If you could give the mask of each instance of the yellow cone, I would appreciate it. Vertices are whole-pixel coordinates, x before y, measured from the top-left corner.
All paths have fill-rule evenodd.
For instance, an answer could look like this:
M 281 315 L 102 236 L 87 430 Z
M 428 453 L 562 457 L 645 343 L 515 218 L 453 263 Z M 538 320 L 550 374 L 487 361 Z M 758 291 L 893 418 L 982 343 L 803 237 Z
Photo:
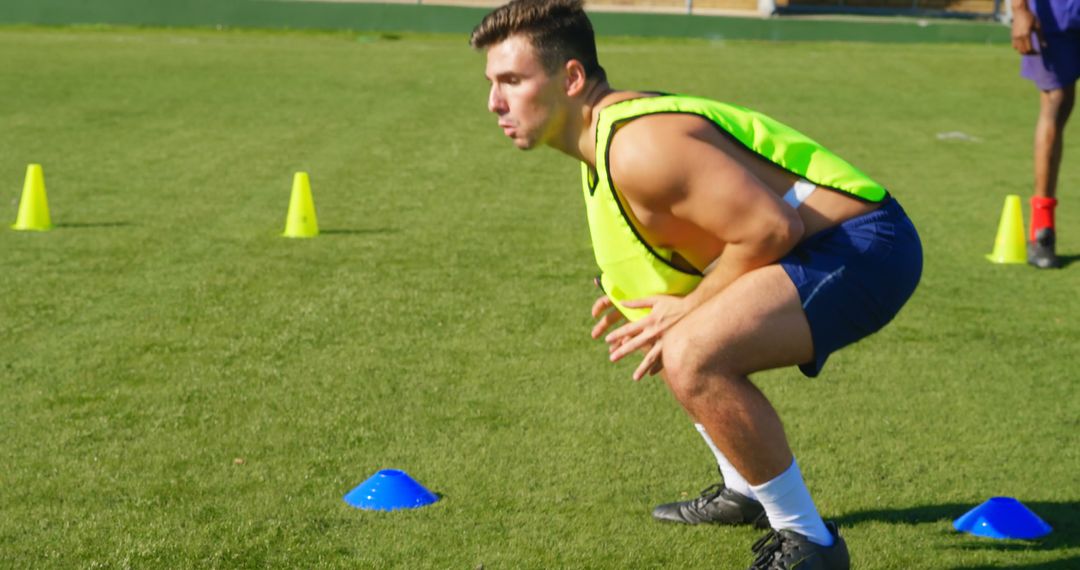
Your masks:
M 1005 201 L 994 246 L 993 252 L 985 257 L 995 263 L 1026 263 L 1026 244 L 1020 197 L 1016 195 L 1008 195 Z
M 46 231 L 52 228 L 49 212 L 41 165 L 31 163 L 28 167 L 16 221 L 12 228 L 16 230 L 27 231 Z
M 294 238 L 304 238 L 317 236 L 319 232 L 310 186 L 308 174 L 304 172 L 296 172 L 294 179 L 285 230 L 282 236 Z

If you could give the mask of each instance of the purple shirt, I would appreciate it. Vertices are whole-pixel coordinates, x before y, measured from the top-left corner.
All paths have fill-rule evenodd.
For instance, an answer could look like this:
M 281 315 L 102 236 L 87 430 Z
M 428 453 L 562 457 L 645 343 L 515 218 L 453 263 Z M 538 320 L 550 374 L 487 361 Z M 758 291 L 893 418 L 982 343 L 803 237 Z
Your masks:
M 1028 4 L 1033 13 L 1038 17 L 1043 31 L 1049 34 L 1080 30 L 1080 0 L 1028 0 Z

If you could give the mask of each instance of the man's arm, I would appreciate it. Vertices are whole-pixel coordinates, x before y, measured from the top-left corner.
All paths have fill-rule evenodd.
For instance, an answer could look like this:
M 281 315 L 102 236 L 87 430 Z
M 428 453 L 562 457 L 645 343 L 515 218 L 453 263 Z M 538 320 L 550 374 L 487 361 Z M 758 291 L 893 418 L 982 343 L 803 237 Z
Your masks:
M 1035 32 L 1040 48 L 1045 46 L 1040 24 L 1036 16 L 1029 8 L 1026 0 L 1012 0 L 1012 21 L 1011 32 L 1012 44 L 1015 50 L 1022 55 L 1032 55 L 1038 53 L 1031 41 L 1031 34 Z
M 698 232 L 723 244 L 723 252 L 712 271 L 686 299 L 695 307 L 722 290 L 738 277 L 752 270 L 774 262 L 790 251 L 803 236 L 803 225 L 798 213 L 767 187 L 736 158 L 734 143 L 717 132 L 701 118 L 660 116 L 639 119 L 625 126 L 616 136 L 611 149 L 609 166 L 616 186 L 627 200 L 647 232 L 664 243 L 678 246 Z
M 670 298 L 647 300 L 641 305 L 653 308 L 646 318 L 624 326 L 610 334 L 606 340 L 613 345 L 612 361 L 652 343 L 656 352 L 661 334 L 691 311 L 724 289 L 743 274 L 776 261 L 791 250 L 803 236 L 803 225 L 796 211 L 784 202 L 737 159 L 734 144 L 701 118 L 665 116 L 640 118 L 622 128 L 613 141 L 609 166 L 616 186 L 631 205 L 646 232 L 665 242 L 679 245 L 680 241 L 697 234 L 722 244 L 722 253 L 712 270 L 692 293 L 680 299 Z

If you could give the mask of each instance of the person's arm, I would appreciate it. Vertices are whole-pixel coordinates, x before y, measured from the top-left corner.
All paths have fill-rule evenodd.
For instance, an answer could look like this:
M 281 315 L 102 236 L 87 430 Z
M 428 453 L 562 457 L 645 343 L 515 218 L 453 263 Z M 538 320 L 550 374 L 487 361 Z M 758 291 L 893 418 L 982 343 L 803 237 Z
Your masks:
M 1030 9 L 1026 0 L 1010 0 L 1012 8 L 1012 21 L 1011 32 L 1012 44 L 1015 50 L 1022 55 L 1030 55 L 1038 53 L 1031 41 L 1031 35 L 1035 32 L 1040 48 L 1045 46 L 1040 24 L 1038 19 Z
M 652 346 L 634 378 L 657 368 L 662 334 L 687 314 L 720 292 L 742 275 L 780 259 L 798 243 L 804 232 L 799 215 L 730 154 L 733 143 L 713 132 L 701 131 L 701 119 L 662 122 L 647 117 L 630 123 L 617 134 L 612 144 L 609 167 L 616 186 L 628 201 L 639 206 L 639 220 L 650 234 L 673 237 L 681 228 L 692 227 L 724 243 L 723 252 L 711 271 L 691 294 L 681 298 L 664 296 L 630 302 L 628 306 L 651 307 L 650 314 L 639 321 L 622 326 L 605 338 L 612 347 L 611 360 L 617 360 L 640 348 Z M 672 122 L 677 122 L 679 127 L 671 128 Z
M 692 310 L 723 290 L 739 277 L 753 270 L 775 262 L 788 253 L 803 237 L 803 223 L 796 211 L 729 155 L 704 142 L 696 141 L 692 154 L 701 155 L 686 166 L 691 167 L 692 177 L 688 182 L 685 198 L 672 205 L 672 214 L 705 230 L 727 244 L 710 272 L 694 290 L 684 298 L 687 310 Z

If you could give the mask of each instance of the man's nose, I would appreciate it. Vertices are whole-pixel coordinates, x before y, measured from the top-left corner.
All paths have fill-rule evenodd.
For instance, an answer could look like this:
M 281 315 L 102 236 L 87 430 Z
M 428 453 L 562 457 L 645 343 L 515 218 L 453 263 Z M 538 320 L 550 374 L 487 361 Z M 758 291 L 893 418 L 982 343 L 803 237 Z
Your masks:
M 488 107 L 488 111 L 499 114 L 505 111 L 505 101 L 500 94 L 496 85 L 493 84 L 489 92 Z

